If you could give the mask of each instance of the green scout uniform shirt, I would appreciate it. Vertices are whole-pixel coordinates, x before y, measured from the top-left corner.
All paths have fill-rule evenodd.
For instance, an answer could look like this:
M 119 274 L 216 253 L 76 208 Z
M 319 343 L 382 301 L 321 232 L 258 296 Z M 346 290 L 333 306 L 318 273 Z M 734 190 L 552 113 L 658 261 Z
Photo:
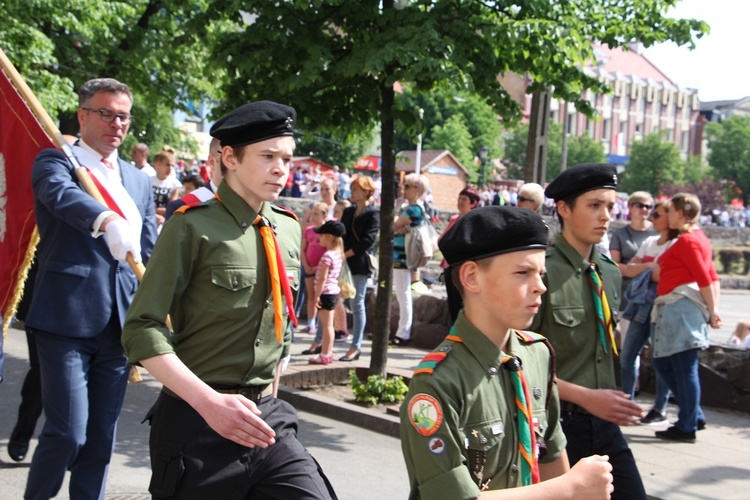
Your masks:
M 523 486 L 520 470 L 522 460 L 518 448 L 515 394 L 510 372 L 500 366 L 505 354 L 513 354 L 521 359 L 530 395 L 534 417 L 538 420 L 537 439 L 546 443 L 548 450 L 541 462 L 551 462 L 558 458 L 567 444 L 559 422 L 559 404 L 556 385 L 552 385 L 552 395 L 549 408 L 545 409 L 549 384 L 550 352 L 544 343 L 524 343 L 511 334 L 504 353 L 466 319 L 462 310 L 451 333 L 460 336 L 462 343 L 445 339 L 434 352 L 444 352 L 448 355 L 435 368 L 433 374 L 416 374 L 410 382 L 409 391 L 401 409 L 401 441 L 410 481 L 410 499 L 475 499 L 480 493 L 476 471 L 481 470 L 482 487 L 492 490 Z M 422 410 L 426 419 L 420 420 Z
M 225 183 L 221 183 L 215 198 L 183 213 L 177 213 L 165 224 L 149 261 L 147 271 L 130 308 L 122 335 L 122 343 L 130 365 L 160 354 L 175 353 L 203 382 L 226 385 L 266 385 L 274 380 L 277 362 L 290 352 L 291 333 L 286 320 L 283 343 L 276 340 L 270 280 L 266 256 L 259 230 L 253 223 L 257 213 Z M 297 221 L 272 205 L 264 202 L 261 212 L 274 226 L 294 296 L 299 284 L 301 230 Z M 164 323 L 169 313 L 175 334 L 170 334 Z
M 613 353 L 609 338 L 606 339 L 607 352 L 605 353 L 600 342 L 596 327 L 597 320 L 587 270 L 590 264 L 558 233 L 555 245 L 546 250 L 546 273 L 544 280 L 547 290 L 542 299 L 542 305 L 529 329 L 547 337 L 554 347 L 557 361 L 557 375 L 559 379 L 592 389 L 616 389 Z M 600 270 L 608 300 L 614 318 L 620 302 L 621 275 L 616 263 L 601 255 L 594 245 L 590 262 L 595 262 Z

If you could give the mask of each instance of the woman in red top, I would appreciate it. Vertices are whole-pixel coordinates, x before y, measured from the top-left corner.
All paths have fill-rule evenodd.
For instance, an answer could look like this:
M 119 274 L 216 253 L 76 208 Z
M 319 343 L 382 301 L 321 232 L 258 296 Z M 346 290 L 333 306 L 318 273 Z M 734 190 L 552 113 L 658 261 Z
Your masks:
M 676 395 L 679 405 L 678 419 L 675 425 L 664 431 L 656 432 L 656 436 L 663 439 L 695 442 L 695 431 L 705 427 L 705 421 L 700 404 L 700 381 L 698 375 L 698 350 L 708 348 L 708 324 L 713 328 L 721 328 L 721 320 L 717 313 L 720 282 L 713 264 L 711 243 L 697 224 L 701 208 L 697 197 L 691 194 L 681 193 L 674 196 L 670 203 L 668 215 L 669 227 L 680 231 L 679 239 L 658 259 L 658 267 L 653 271 L 658 282 L 658 296 L 655 302 L 656 319 L 653 332 L 653 363 L 658 375 L 666 381 L 671 391 Z

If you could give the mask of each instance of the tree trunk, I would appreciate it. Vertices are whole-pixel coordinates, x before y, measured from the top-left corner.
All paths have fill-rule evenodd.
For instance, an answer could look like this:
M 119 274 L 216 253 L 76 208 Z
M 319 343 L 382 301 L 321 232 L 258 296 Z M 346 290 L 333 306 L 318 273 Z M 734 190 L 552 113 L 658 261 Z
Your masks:
M 395 98 L 395 93 L 392 85 L 386 85 L 384 78 L 380 83 L 381 103 L 381 145 L 382 155 L 381 180 L 382 184 L 381 199 L 381 214 L 379 248 L 379 274 L 376 290 L 377 296 L 376 300 L 371 362 L 370 367 L 370 374 L 386 375 L 388 344 L 390 333 L 390 316 L 392 292 L 393 244 L 393 232 L 395 193 L 395 155 L 393 151 L 394 143 L 394 120 L 392 114 Z

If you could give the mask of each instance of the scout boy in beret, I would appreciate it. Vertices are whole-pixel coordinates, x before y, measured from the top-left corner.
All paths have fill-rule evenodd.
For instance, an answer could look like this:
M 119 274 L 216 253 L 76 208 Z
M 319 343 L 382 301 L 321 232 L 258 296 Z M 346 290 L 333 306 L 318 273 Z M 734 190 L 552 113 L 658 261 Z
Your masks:
M 289 354 L 291 338 L 287 315 L 294 319 L 293 304 L 299 278 L 301 232 L 295 215 L 272 204 L 285 185 L 295 145 L 293 136 L 296 111 L 291 107 L 267 101 L 246 104 L 216 121 L 210 134 L 221 142 L 221 168 L 227 172 L 214 198 L 195 207 L 182 206 L 165 225 L 125 324 L 122 340 L 129 364 L 140 363 L 165 385 L 152 411 L 150 445 L 152 477 L 149 489 L 154 498 L 206 499 L 287 498 L 337 498 L 321 469 L 296 438 L 297 416 L 292 406 L 274 397 L 280 365 Z M 164 319 L 171 317 L 172 333 Z
M 417 366 L 401 411 L 401 440 L 411 486 L 410 499 L 539 498 L 607 498 L 611 489 L 611 468 L 606 457 L 589 457 L 569 471 L 564 436 L 559 425 L 559 403 L 554 378 L 554 355 L 542 336 L 525 331 L 539 307 L 545 288 L 543 284 L 548 227 L 537 213 L 522 208 L 490 206 L 474 209 L 459 219 L 440 241 L 439 246 L 451 269 L 453 281 L 464 301 L 464 306 L 446 339 Z
M 608 164 L 582 164 L 567 169 L 549 184 L 545 192 L 547 197 L 555 200 L 561 231 L 555 238 L 555 244 L 547 250 L 545 285 L 548 291 L 542 298 L 542 305 L 531 326 L 532 331 L 539 332 L 548 338 L 556 351 L 558 384 L 562 414 L 562 427 L 567 439 L 567 452 L 571 464 L 590 454 L 608 455 L 613 468 L 614 498 L 633 500 L 647 497 L 632 453 L 618 426 L 637 424 L 643 416 L 642 408 L 615 387 L 614 357 L 617 353 L 613 332 L 620 300 L 621 276 L 616 264 L 597 250 L 596 246 L 606 233 L 609 226 L 617 188 L 616 167 Z

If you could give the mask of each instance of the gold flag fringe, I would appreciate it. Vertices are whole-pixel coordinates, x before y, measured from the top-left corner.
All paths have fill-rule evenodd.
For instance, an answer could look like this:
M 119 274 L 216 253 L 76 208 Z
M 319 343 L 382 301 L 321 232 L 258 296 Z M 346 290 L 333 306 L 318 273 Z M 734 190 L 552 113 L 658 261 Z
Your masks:
M 2 332 L 3 338 L 6 338 L 9 325 L 16 312 L 18 305 L 22 298 L 28 273 L 35 255 L 37 245 L 39 241 L 39 235 L 37 227 L 35 226 L 31 235 L 27 249 L 22 263 L 21 264 L 19 272 L 12 296 L 8 307 L 3 317 Z

